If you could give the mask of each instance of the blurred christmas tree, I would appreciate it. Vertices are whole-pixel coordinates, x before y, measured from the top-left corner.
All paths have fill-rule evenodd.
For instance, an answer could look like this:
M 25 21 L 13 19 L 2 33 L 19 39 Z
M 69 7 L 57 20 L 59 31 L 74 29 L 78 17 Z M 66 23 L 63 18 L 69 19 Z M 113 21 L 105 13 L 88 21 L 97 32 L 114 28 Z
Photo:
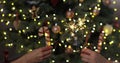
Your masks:
M 113 10 L 108 7 L 111 1 L 107 0 L 58 0 L 2 0 L 1 2 L 0 0 L 1 9 L 0 13 L 1 23 L 5 24 L 6 29 L 4 29 L 0 31 L 1 35 L 0 39 L 2 44 L 5 46 L 10 48 L 15 47 L 16 49 L 17 54 L 25 53 L 33 50 L 34 49 L 47 45 L 51 45 L 55 48 L 53 50 L 53 54 L 51 57 L 48 62 L 45 61 L 45 63 L 82 63 L 80 59 L 80 50 L 84 47 L 88 47 L 96 51 L 96 50 L 101 51 L 101 54 L 105 56 L 107 58 L 114 60 L 120 60 L 119 51 L 120 45 L 119 41 L 120 37 L 120 31 L 119 27 L 120 27 L 118 22 L 114 22 L 113 19 Z

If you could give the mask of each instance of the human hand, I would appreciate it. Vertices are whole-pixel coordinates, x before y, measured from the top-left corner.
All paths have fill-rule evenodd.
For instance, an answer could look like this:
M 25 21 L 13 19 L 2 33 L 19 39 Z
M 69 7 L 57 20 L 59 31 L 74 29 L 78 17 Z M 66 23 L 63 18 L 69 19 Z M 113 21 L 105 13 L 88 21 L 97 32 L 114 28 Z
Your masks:
M 28 53 L 24 55 L 20 58 L 12 62 L 13 63 L 35 63 L 40 62 L 47 58 L 51 55 L 51 51 L 52 47 L 51 46 L 48 46 L 40 48 L 33 50 L 33 51 Z
M 85 62 L 86 63 L 111 63 L 111 61 L 109 61 L 101 55 L 98 53 L 86 48 L 84 48 L 83 50 L 82 48 L 81 56 L 81 60 Z

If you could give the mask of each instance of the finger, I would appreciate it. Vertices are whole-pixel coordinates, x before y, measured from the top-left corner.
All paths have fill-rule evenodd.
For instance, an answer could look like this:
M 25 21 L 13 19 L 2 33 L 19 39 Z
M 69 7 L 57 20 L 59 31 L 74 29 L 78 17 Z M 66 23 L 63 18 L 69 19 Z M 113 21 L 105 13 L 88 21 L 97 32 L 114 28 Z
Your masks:
M 51 56 L 51 54 L 47 55 L 42 58 L 45 59 Z
M 91 50 L 86 48 L 87 49 L 83 49 L 82 52 L 83 53 L 90 54 L 90 55 L 94 53 L 95 52 Z
M 43 57 L 50 54 L 51 52 L 51 50 L 49 50 L 44 52 L 43 51 L 42 57 Z
M 91 55 L 90 54 L 90 53 L 85 51 L 87 50 L 86 49 L 82 49 L 81 54 Z
M 35 63 L 40 62 L 49 57 L 51 54 L 46 54 L 48 55 L 42 56 L 41 55 L 34 60 L 37 61 L 33 63 Z
M 52 49 L 52 46 L 45 46 L 47 47 L 40 48 L 42 52 Z
M 90 61 L 86 58 L 82 58 L 80 59 L 86 63 L 88 63 Z
M 92 56 L 82 53 L 81 56 L 83 58 L 90 59 L 91 57 Z
M 43 57 L 38 58 L 40 59 L 40 61 L 45 59 L 49 57 L 51 54 L 47 55 Z

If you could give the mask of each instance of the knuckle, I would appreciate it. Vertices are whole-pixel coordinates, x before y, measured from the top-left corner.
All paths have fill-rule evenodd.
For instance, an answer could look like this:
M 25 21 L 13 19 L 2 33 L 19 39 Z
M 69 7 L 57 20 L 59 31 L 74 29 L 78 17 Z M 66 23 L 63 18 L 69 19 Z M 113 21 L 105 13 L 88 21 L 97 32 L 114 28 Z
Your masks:
M 41 60 L 43 60 L 43 57 L 41 57 Z

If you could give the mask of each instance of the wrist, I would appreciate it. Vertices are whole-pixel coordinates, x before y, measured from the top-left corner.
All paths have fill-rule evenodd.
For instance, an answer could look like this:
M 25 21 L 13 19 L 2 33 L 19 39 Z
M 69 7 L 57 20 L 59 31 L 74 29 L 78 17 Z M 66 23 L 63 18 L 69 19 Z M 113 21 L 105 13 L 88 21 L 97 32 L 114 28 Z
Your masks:
M 25 58 L 25 56 L 23 56 L 11 62 L 12 63 L 28 63 Z

